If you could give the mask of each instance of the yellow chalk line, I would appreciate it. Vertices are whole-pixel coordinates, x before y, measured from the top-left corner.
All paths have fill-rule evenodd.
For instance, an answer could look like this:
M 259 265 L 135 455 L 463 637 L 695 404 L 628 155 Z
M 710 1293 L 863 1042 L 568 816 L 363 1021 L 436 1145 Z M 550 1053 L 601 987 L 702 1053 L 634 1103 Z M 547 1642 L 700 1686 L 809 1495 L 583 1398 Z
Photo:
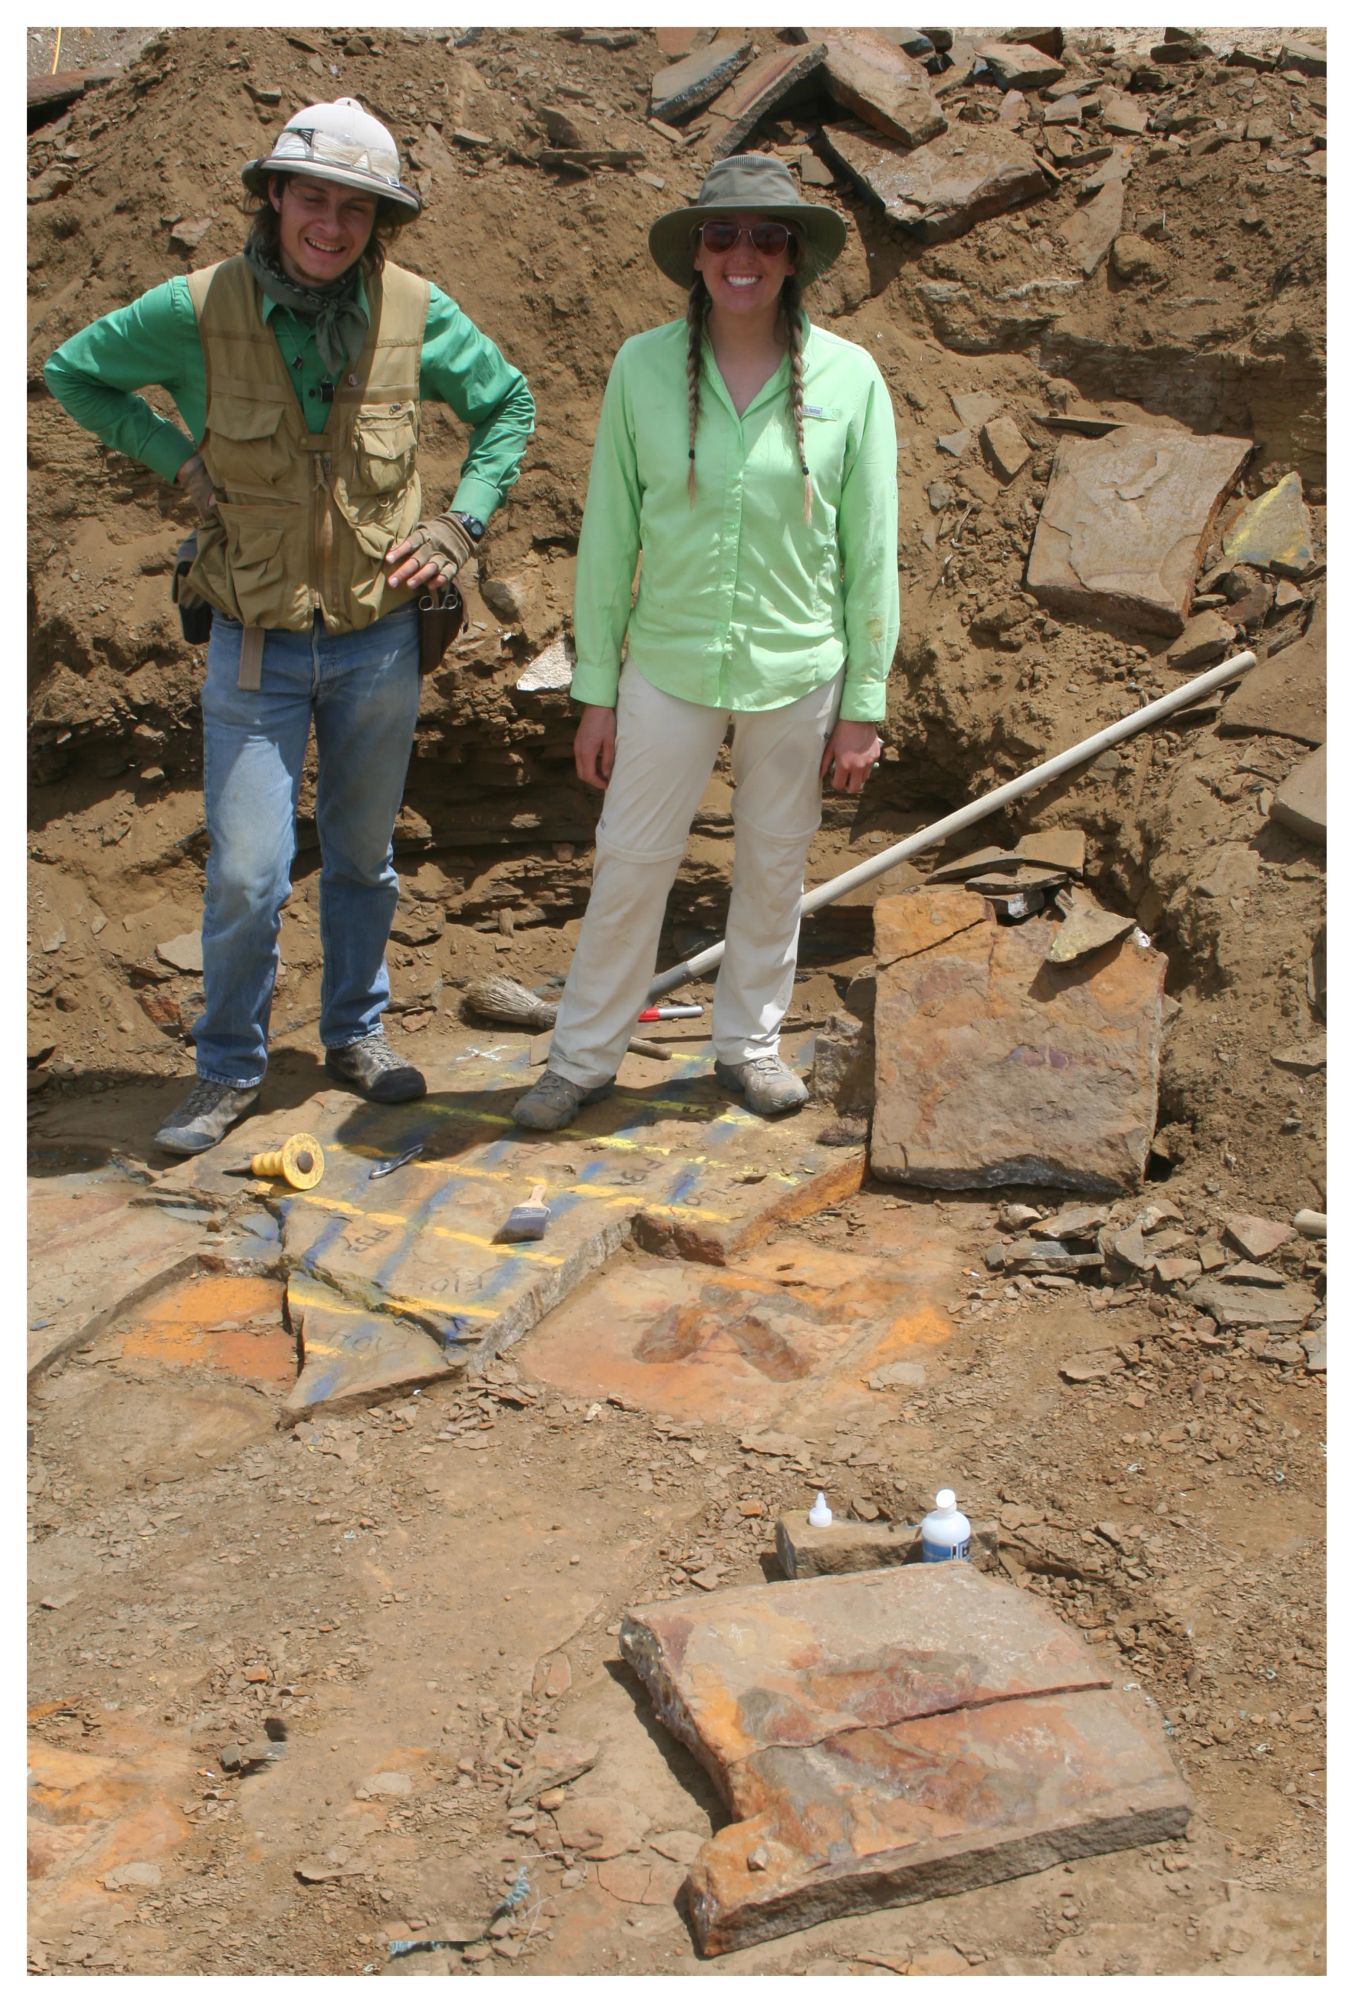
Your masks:
M 501 1308 L 470 1303 L 452 1302 L 442 1299 L 427 1299 L 414 1295 L 386 1295 L 381 1306 L 368 1308 L 338 1301 L 330 1294 L 308 1291 L 293 1284 L 289 1289 L 290 1296 L 303 1308 L 311 1307 L 341 1316 L 368 1317 L 380 1312 L 408 1310 L 430 1313 L 441 1318 L 470 1317 L 494 1318 Z M 308 1339 L 308 1349 L 318 1344 Z
M 616 1192 L 584 1186 L 570 1186 L 559 1191 L 613 1206 L 644 1206 L 647 1213 L 677 1215 L 723 1223 L 733 1219 L 723 1212 L 684 1204 L 664 1204 L 644 1202 L 642 1193 L 633 1190 Z M 498 1255 L 528 1255 L 546 1264 L 564 1261 L 548 1252 L 529 1249 L 525 1244 L 505 1245 L 467 1231 L 458 1231 L 428 1220 L 420 1225 L 420 1230 L 443 1240 L 475 1246 Z M 295 1197 L 308 1206 L 389 1227 L 409 1227 L 410 1217 L 398 1212 L 365 1209 L 336 1197 L 309 1191 Z

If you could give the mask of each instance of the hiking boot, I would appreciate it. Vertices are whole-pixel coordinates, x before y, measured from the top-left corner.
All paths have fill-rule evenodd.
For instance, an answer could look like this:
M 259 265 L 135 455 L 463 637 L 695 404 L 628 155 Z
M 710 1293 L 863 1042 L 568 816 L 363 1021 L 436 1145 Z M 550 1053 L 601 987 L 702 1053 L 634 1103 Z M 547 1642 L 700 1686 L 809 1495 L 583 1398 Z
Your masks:
M 809 1094 L 805 1083 L 775 1055 L 769 1054 L 754 1058 L 740 1064 L 726 1064 L 718 1060 L 715 1065 L 715 1075 L 718 1082 L 741 1093 L 747 1106 L 759 1114 L 770 1115 L 799 1108 L 807 1099 Z
M 548 1068 L 536 1084 L 520 1098 L 512 1108 L 512 1120 L 521 1127 L 542 1131 L 552 1131 L 569 1124 L 581 1106 L 601 1100 L 613 1090 L 615 1078 L 595 1087 L 580 1086 Z
M 412 1065 L 401 1060 L 388 1043 L 383 1030 L 379 1028 L 372 1033 L 342 1047 L 328 1050 L 325 1057 L 325 1068 L 365 1098 L 378 1103 L 402 1102 L 422 1097 L 426 1091 L 426 1082 L 422 1073 Z
M 194 1084 L 187 1097 L 169 1116 L 154 1135 L 154 1144 L 168 1152 L 188 1156 L 208 1150 L 222 1139 L 230 1127 L 254 1105 L 260 1093 L 260 1085 L 239 1088 L 200 1078 Z

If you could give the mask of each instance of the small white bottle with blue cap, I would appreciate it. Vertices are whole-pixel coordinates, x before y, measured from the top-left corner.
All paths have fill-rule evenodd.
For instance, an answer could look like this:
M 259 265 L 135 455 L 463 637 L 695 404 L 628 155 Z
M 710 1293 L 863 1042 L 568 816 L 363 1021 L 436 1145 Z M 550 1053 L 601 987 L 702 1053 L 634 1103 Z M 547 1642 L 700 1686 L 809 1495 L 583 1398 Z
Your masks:
M 927 1562 L 969 1559 L 971 1546 L 971 1525 L 968 1517 L 957 1508 L 955 1492 L 950 1489 L 942 1489 L 936 1493 L 934 1510 L 928 1513 L 921 1524 L 922 1546 L 922 1559 Z

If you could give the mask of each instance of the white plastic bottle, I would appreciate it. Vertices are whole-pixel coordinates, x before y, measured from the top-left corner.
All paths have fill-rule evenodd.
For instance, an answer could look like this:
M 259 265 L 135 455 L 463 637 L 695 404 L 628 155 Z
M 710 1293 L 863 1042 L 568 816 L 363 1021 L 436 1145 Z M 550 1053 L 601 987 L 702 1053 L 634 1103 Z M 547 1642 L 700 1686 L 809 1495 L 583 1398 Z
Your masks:
M 926 1515 L 921 1525 L 922 1541 L 922 1559 L 927 1562 L 969 1559 L 971 1542 L 971 1525 L 968 1517 L 957 1508 L 954 1491 L 942 1488 L 935 1496 L 935 1509 Z

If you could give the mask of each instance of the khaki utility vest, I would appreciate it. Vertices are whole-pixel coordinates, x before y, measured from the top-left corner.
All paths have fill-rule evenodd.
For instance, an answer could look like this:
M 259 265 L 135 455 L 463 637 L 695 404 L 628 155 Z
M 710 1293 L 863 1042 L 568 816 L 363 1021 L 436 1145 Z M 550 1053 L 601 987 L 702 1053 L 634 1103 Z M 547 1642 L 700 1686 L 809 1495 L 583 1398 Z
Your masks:
M 384 555 L 420 518 L 421 490 L 415 462 L 419 431 L 419 374 L 429 291 L 428 281 L 388 263 L 380 275 L 365 279 L 370 316 L 366 342 L 350 371 L 337 383 L 324 431 L 312 435 L 276 339 L 261 315 L 259 287 L 242 255 L 189 275 L 206 368 L 207 414 L 201 452 L 217 493 L 217 509 L 199 529 L 199 552 L 187 579 L 189 588 L 245 627 L 309 630 L 318 611 L 331 634 L 360 630 L 409 600 L 408 590 L 387 590 Z

